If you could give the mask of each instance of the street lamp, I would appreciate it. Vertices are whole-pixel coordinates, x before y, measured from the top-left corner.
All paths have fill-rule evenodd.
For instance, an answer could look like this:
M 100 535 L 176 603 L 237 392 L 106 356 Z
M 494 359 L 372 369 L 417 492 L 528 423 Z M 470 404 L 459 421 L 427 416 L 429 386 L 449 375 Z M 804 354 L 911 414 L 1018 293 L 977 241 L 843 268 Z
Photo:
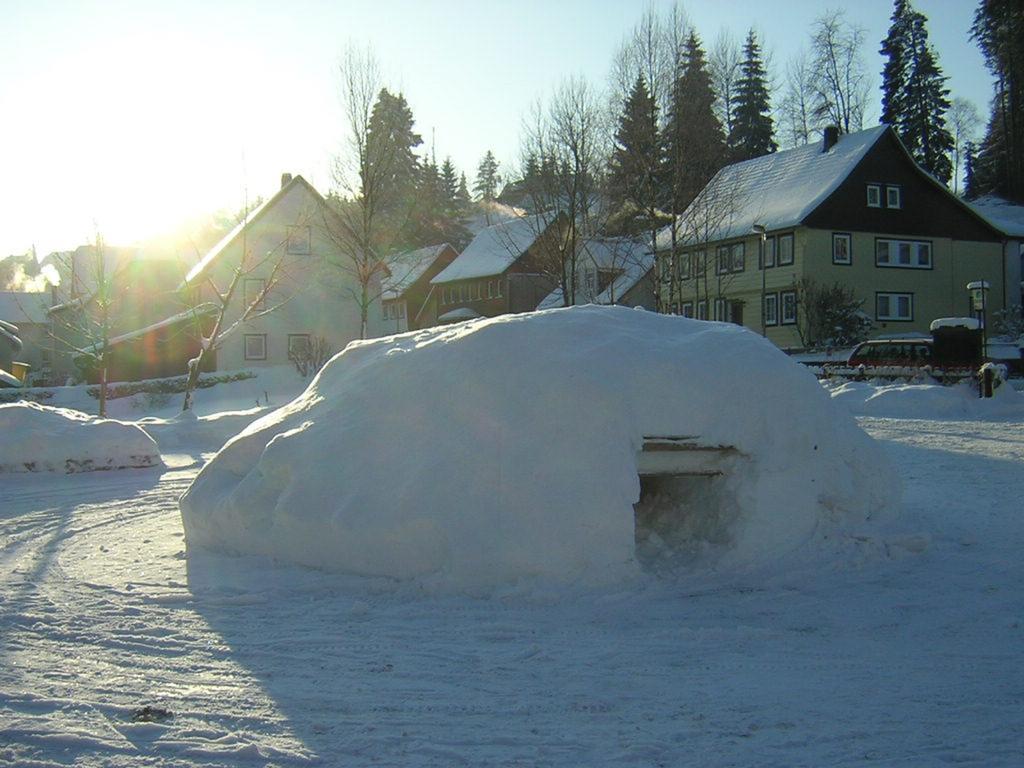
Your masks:
M 764 254 L 766 238 L 766 226 L 755 223 L 751 228 L 753 232 L 759 235 L 759 258 L 758 262 L 762 277 L 761 284 L 761 295 L 760 300 L 761 306 L 762 336 L 766 338 L 766 310 L 765 306 L 766 292 L 766 266 L 764 260 Z

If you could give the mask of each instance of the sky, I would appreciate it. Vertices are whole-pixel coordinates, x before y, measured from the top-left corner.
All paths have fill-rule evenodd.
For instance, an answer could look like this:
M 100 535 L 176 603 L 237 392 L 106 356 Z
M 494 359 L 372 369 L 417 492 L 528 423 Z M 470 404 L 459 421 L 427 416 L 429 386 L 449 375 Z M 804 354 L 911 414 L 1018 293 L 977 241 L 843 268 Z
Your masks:
M 441 162 L 447 155 L 471 181 L 480 158 L 490 148 L 507 171 L 516 164 L 523 115 L 567 77 L 582 75 L 598 87 L 606 87 L 613 56 L 647 7 L 669 9 L 670 0 L 518 0 L 514 3 L 474 0 L 293 0 L 289 2 L 186 0 L 172 2 L 68 0 L 0 0 L 0 174 L 0 257 L 35 248 L 39 256 L 88 242 L 99 232 L 108 243 L 126 245 L 168 232 L 220 210 L 238 210 L 247 199 L 273 194 L 284 171 L 302 175 L 324 193 L 333 187 L 332 162 L 345 145 L 337 63 L 347 45 L 370 46 L 382 65 L 388 86 L 405 94 L 425 144 Z M 680 4 L 708 46 L 724 27 L 739 39 L 754 25 L 778 69 L 807 42 L 812 21 L 826 7 L 843 7 L 849 19 L 867 29 L 866 61 L 878 87 L 882 61 L 876 50 L 890 23 L 892 0 L 826 4 L 809 0 L 691 0 Z M 971 0 L 915 0 L 914 6 L 928 16 L 930 36 L 954 95 L 971 99 L 984 115 L 992 83 L 968 31 L 976 4 Z M 877 98 L 869 122 L 878 120 Z

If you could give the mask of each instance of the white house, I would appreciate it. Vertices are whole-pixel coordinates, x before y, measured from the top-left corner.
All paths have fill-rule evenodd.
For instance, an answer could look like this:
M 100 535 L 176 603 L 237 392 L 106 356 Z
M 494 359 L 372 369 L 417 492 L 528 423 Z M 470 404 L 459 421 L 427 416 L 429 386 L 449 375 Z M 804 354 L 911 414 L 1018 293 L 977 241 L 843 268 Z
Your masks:
M 283 174 L 281 188 L 253 211 L 218 243 L 188 272 L 183 289 L 194 291 L 193 302 L 211 298 L 213 282 L 222 293 L 230 283 L 235 270 L 243 265 L 243 273 L 223 323 L 227 333 L 217 351 L 217 369 L 222 370 L 287 364 L 310 348 L 311 343 L 322 338 L 334 353 L 361 336 L 360 286 L 349 261 L 331 234 L 337 232 L 337 220 L 324 198 L 302 177 Z M 367 306 L 367 337 L 381 334 L 379 286 L 374 285 L 369 292 L 371 306 Z M 246 308 L 251 306 L 250 318 L 240 323 Z

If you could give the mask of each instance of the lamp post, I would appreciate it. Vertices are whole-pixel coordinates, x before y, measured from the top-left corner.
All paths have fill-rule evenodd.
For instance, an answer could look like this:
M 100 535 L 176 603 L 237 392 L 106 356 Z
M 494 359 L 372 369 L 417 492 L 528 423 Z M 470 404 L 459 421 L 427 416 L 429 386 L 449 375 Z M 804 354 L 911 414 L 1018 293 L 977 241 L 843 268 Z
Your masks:
M 982 281 L 973 281 L 967 284 L 966 288 L 969 294 L 971 308 L 975 317 L 979 319 L 979 323 L 982 334 L 982 356 L 987 358 L 987 341 L 986 304 L 987 293 L 990 288 L 988 281 L 980 280 Z
M 766 226 L 756 223 L 752 225 L 752 231 L 759 235 L 759 258 L 758 262 L 762 277 L 761 284 L 761 295 L 760 299 L 761 309 L 761 318 L 762 336 L 766 338 L 766 311 L 765 307 L 766 289 L 766 266 L 764 262 L 764 254 L 766 238 Z

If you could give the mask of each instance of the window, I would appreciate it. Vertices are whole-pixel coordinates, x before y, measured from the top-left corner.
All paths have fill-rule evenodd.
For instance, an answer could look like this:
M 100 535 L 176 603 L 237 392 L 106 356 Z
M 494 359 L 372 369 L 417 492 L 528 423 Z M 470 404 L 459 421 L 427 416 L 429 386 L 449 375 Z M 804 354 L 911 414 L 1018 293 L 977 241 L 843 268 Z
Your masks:
M 842 265 L 852 265 L 852 240 L 850 234 L 842 233 L 833 233 L 832 238 L 832 258 L 833 264 Z
M 883 321 L 911 321 L 913 317 L 913 294 L 907 293 L 876 293 L 876 320 Z
M 901 209 L 901 188 L 898 186 L 886 186 L 886 207 L 892 209 Z
M 727 273 L 729 270 L 730 250 L 728 245 L 718 246 L 716 250 L 716 274 L 721 275 Z
M 245 308 L 253 307 L 254 311 L 262 311 L 264 308 L 263 294 L 266 289 L 266 280 L 258 278 L 245 278 L 243 288 Z
M 778 313 L 778 294 L 773 293 L 764 295 L 764 326 L 773 326 L 778 325 L 779 320 Z
M 469 286 L 466 284 L 462 284 L 459 288 L 459 299 L 463 302 L 468 301 L 469 297 Z
M 929 269 L 933 268 L 932 255 L 932 244 L 928 241 L 910 241 L 887 239 L 876 239 L 876 266 L 917 269 Z
M 880 185 L 874 184 L 867 184 L 867 206 L 873 208 L 881 208 L 881 189 Z
M 398 302 L 397 306 L 398 310 L 398 319 L 404 319 L 406 315 L 406 309 L 405 300 Z
M 693 266 L 692 264 L 693 254 L 687 253 L 681 255 L 680 268 L 680 279 L 685 280 L 691 278 Z
M 309 334 L 288 334 L 287 338 L 288 350 L 288 359 L 292 361 L 299 360 L 308 359 L 311 347 Z
M 773 236 L 765 239 L 763 246 L 763 262 L 759 264 L 759 269 L 775 267 L 776 238 Z
M 244 360 L 266 360 L 266 334 L 245 334 L 243 339 L 244 345 Z
M 503 288 L 502 279 L 498 278 L 496 281 L 496 287 L 495 296 L 499 298 L 503 297 Z
M 700 300 L 697 305 L 697 319 L 703 320 L 707 320 L 707 304 L 706 300 Z
M 797 296 L 795 291 L 786 291 L 780 293 L 781 312 L 781 325 L 794 325 L 797 321 Z
M 714 319 L 720 321 L 725 321 L 728 319 L 727 314 L 727 305 L 724 299 L 719 298 L 714 301 Z
M 680 314 L 684 317 L 689 318 L 693 318 L 694 314 L 693 312 L 694 308 L 693 302 L 683 302 L 680 309 Z
M 743 272 L 745 269 L 745 243 L 741 242 L 731 245 L 731 251 L 730 270 L 733 272 Z
M 487 285 L 487 298 L 489 299 L 494 297 L 494 280 L 488 280 Z
M 294 254 L 305 255 L 311 253 L 311 230 L 310 226 L 289 226 L 287 230 L 287 243 L 286 248 L 288 254 Z
M 779 266 L 790 265 L 794 264 L 794 235 L 791 233 L 778 236 L 778 247 L 777 262 Z

